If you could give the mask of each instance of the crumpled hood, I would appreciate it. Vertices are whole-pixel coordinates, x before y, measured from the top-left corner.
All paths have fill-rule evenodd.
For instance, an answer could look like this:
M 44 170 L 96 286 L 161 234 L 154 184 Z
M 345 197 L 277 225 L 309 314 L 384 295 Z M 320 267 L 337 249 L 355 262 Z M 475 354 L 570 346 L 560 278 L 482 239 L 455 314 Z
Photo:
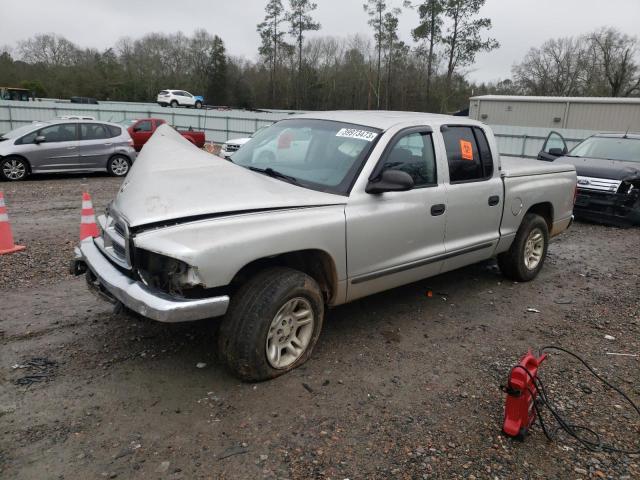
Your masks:
M 578 176 L 618 180 L 623 180 L 636 179 L 640 178 L 640 162 L 633 162 L 617 160 L 598 159 L 581 157 L 568 157 L 564 156 L 555 161 L 574 165 Z
M 117 195 L 112 207 L 133 227 L 154 223 L 207 215 L 230 214 L 255 210 L 346 204 L 346 197 L 307 189 L 246 169 L 196 148 L 168 125 L 161 125 L 138 156 Z

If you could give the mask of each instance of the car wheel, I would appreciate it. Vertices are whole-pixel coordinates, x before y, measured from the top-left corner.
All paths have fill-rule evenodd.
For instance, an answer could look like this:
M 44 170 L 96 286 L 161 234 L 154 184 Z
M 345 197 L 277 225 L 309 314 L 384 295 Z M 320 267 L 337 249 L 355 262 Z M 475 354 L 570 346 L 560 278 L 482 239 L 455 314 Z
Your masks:
M 202 107 L 202 102 L 200 101 L 196 101 L 195 106 L 196 109 L 201 109 Z
M 24 180 L 27 176 L 29 172 L 29 168 L 28 163 L 24 159 L 17 157 L 5 157 L 0 163 L 0 177 L 8 181 L 17 181 Z
M 273 378 L 293 370 L 308 360 L 317 341 L 322 327 L 324 312 L 324 303 L 322 294 L 316 281 L 302 272 L 288 268 L 278 267 L 265 270 L 252 278 L 234 295 L 229 310 L 221 323 L 218 341 L 220 355 L 230 369 L 236 376 L 245 381 L 261 381 Z
M 525 216 L 513 242 L 510 248 L 507 252 L 498 255 L 498 263 L 503 275 L 512 280 L 524 282 L 533 280 L 538 274 L 542 268 L 547 254 L 549 239 L 548 225 L 542 217 L 536 214 L 529 213 Z
M 116 155 L 109 160 L 107 168 L 109 173 L 113 176 L 120 177 L 126 176 L 129 171 L 130 167 L 130 160 L 125 157 L 120 155 Z
M 175 108 L 179 106 L 178 102 L 176 100 L 172 100 L 170 103 L 170 106 L 173 108 Z

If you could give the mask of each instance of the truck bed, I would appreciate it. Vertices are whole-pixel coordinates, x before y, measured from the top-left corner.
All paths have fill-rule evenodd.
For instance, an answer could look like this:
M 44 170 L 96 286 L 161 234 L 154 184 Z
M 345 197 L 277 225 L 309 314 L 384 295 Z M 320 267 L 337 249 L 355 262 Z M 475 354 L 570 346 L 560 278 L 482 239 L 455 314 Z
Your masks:
M 536 175 L 540 175 L 552 173 L 569 172 L 576 170 L 572 165 L 555 162 L 549 162 L 526 158 L 505 156 L 501 156 L 502 175 L 509 178 Z

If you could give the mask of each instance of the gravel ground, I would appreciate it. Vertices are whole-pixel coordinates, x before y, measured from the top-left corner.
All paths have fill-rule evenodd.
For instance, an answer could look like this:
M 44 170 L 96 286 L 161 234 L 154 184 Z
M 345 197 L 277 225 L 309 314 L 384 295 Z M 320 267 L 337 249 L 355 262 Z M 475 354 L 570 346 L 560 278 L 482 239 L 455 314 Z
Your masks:
M 304 367 L 273 381 L 252 385 L 238 382 L 216 361 L 211 324 L 164 325 L 120 313 L 87 292 L 82 279 L 69 277 L 67 268 L 78 234 L 82 188 L 86 185 L 99 212 L 114 195 L 120 182 L 105 176 L 66 176 L 0 185 L 5 194 L 16 240 L 28 246 L 25 252 L 0 258 L 0 477 L 10 479 L 149 478 L 171 479 L 218 478 L 357 479 L 361 478 L 640 479 L 640 456 L 588 452 L 561 434 L 549 443 L 537 425 L 524 443 L 500 435 L 504 397 L 498 386 L 505 382 L 508 370 L 529 347 L 557 344 L 580 353 L 600 372 L 640 402 L 640 357 L 606 355 L 610 353 L 640 354 L 639 237 L 637 229 L 624 230 L 579 223 L 552 243 L 547 264 L 538 279 L 525 285 L 503 280 L 493 262 L 476 265 L 375 296 L 330 311 L 314 356 Z M 621 398 L 604 389 L 567 357 L 553 353 L 541 369 L 550 396 L 574 423 L 586 425 L 600 433 L 606 442 L 640 448 L 640 420 Z

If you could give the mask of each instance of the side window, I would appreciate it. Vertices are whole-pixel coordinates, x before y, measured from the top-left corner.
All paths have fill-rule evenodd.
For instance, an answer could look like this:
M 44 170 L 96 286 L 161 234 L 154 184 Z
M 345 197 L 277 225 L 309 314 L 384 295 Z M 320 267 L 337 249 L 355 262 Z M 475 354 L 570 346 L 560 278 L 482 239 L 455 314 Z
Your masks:
M 46 142 L 50 143 L 55 142 L 59 142 L 72 141 L 76 140 L 76 123 L 67 123 L 65 124 L 60 124 L 47 127 L 44 128 L 39 131 L 39 135 L 45 137 Z
M 115 126 L 109 125 L 104 125 L 104 126 L 107 130 L 109 135 L 108 138 L 113 138 L 121 135 L 121 128 Z
M 145 121 L 141 121 L 136 125 L 135 129 L 136 131 L 147 132 L 151 132 L 152 130 L 152 125 L 151 120 L 143 120 Z
M 104 139 L 108 138 L 107 132 L 104 127 L 100 124 L 84 123 L 80 125 L 80 132 L 82 140 L 91 140 Z
M 191 93 L 186 92 L 182 92 L 183 96 L 190 98 L 194 97 L 190 94 Z
M 481 129 L 475 127 L 457 126 L 449 126 L 442 132 L 446 149 L 451 183 L 457 183 L 481 180 L 490 178 L 493 173 L 493 162 L 490 149 L 485 136 Z
M 408 134 L 400 138 L 394 145 L 385 159 L 382 167 L 382 171 L 392 169 L 404 171 L 413 177 L 415 187 L 419 187 L 432 186 L 437 184 L 436 165 L 432 138 L 431 134 L 417 132 Z
M 36 137 L 40 133 L 36 130 L 22 137 L 17 141 L 15 143 L 16 145 L 23 144 L 30 144 L 34 143 Z

